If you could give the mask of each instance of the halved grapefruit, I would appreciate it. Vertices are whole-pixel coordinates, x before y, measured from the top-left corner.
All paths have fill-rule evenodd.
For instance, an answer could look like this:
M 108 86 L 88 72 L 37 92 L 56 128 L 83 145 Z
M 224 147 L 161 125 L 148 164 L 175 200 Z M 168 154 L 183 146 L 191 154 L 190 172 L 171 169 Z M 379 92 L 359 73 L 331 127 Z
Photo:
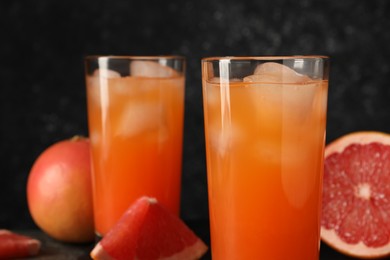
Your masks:
M 362 258 L 377 258 L 390 255 L 390 134 L 378 132 L 355 132 L 344 136 L 327 145 L 325 149 L 325 153 L 322 206 L 321 237 L 324 242 L 338 251 L 351 256 Z
M 0 259 L 22 258 L 32 256 L 38 254 L 41 246 L 41 242 L 36 239 L 23 235 L 18 234 L 4 229 L 0 229 Z
M 185 225 L 183 221 L 161 206 L 156 199 L 147 197 L 141 197 L 132 205 L 116 224 L 92 250 L 91 255 L 92 259 L 105 260 L 109 260 L 113 259 L 120 260 L 192 260 L 199 259 L 207 250 L 207 246 Z

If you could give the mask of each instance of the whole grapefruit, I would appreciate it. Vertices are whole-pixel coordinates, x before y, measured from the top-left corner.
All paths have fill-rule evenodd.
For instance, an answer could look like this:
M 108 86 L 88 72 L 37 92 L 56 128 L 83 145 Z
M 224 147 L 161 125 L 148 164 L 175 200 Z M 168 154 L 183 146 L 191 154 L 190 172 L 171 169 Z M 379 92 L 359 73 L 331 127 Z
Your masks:
M 27 183 L 27 199 L 29 210 L 34 221 L 45 233 L 58 240 L 66 242 L 80 243 L 92 241 L 94 238 L 94 230 L 92 200 L 91 176 L 90 163 L 90 147 L 88 138 L 75 137 L 74 138 L 57 142 L 43 151 L 34 163 L 30 172 Z

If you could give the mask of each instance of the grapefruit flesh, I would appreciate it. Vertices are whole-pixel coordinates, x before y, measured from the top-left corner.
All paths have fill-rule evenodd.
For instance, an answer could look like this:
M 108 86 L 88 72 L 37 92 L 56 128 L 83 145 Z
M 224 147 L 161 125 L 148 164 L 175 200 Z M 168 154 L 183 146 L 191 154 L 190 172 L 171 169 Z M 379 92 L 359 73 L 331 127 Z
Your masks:
M 177 217 L 161 206 L 156 199 L 145 197 L 141 197 L 132 205 L 116 224 L 92 250 L 91 255 L 92 259 L 105 260 L 109 260 L 113 259 L 120 260 L 129 260 L 133 259 L 142 260 L 190 260 L 199 259 L 207 250 L 207 246 Z
M 326 146 L 325 153 L 321 229 L 321 237 L 324 242 L 338 251 L 351 256 L 362 258 L 376 258 L 390 255 L 390 135 L 379 132 L 356 132 L 344 136 Z
M 17 234 L 8 230 L 0 229 L 0 259 L 22 258 L 32 256 L 38 254 L 40 249 L 41 245 L 40 241 L 23 235 Z

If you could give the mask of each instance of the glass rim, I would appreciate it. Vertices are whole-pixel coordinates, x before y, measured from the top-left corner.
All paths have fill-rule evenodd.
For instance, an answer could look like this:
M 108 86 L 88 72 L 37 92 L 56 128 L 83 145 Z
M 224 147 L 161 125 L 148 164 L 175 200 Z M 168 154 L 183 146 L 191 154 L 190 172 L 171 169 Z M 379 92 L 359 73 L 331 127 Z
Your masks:
M 235 61 L 273 61 L 301 59 L 318 59 L 329 60 L 329 56 L 323 55 L 283 55 L 279 56 L 223 56 L 207 57 L 201 58 L 202 62 L 211 62 L 224 60 Z
M 163 60 L 181 60 L 185 61 L 186 57 L 185 56 L 177 55 L 156 55 L 154 56 L 140 55 L 94 55 L 87 55 L 83 58 L 86 60 L 108 59 L 125 60 Z

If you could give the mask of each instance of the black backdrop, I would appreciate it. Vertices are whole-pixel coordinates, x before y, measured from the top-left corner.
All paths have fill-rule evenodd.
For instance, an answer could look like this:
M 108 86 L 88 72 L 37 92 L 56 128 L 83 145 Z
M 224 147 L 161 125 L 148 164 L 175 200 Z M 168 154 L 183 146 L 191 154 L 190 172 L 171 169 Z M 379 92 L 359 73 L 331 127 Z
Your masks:
M 83 57 L 90 54 L 133 55 L 149 55 L 176 54 L 186 56 L 188 60 L 183 167 L 182 215 L 184 219 L 208 219 L 200 70 L 200 58 L 208 56 L 225 55 L 276 55 L 319 54 L 331 56 L 331 67 L 327 135 L 328 142 L 346 133 L 359 130 L 376 130 L 390 132 L 390 87 L 388 78 L 390 74 L 390 0 L 333 0 L 321 1 L 299 0 L 250 0 L 246 1 L 212 0 L 183 1 L 113 0 L 109 1 L 91 0 L 67 1 L 35 0 L 0 0 L 0 123 L 0 228 L 30 228 L 34 226 L 27 209 L 25 189 L 28 174 L 34 160 L 46 147 L 59 140 L 68 138 L 76 134 L 87 135 Z

